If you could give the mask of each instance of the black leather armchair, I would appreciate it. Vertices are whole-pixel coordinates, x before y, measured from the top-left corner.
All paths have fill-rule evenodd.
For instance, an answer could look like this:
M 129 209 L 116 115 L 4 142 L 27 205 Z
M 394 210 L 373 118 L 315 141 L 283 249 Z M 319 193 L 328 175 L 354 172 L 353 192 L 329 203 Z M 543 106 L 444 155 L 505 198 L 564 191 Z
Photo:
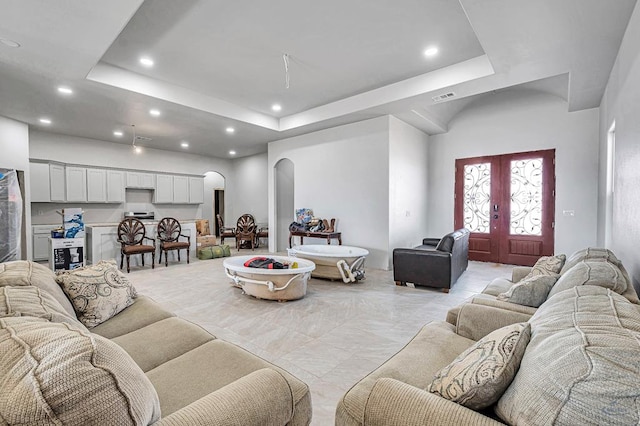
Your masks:
M 445 292 L 449 292 L 449 290 L 468 266 L 469 230 L 463 228 L 446 235 L 442 239 L 425 238 L 422 245 L 412 249 L 406 248 L 396 248 L 393 252 L 393 261 L 394 279 L 397 285 L 405 285 L 410 282 L 417 286 L 423 286 L 440 288 Z

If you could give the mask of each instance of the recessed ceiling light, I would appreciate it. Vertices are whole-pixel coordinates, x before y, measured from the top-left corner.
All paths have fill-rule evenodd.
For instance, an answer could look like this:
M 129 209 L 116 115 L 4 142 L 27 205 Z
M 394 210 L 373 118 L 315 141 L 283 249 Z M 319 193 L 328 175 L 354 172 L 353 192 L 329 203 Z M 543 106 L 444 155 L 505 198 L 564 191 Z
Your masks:
M 40 117 L 39 122 L 46 125 L 49 125 L 53 122 L 49 119 L 47 118 L 41 118 Z
M 229 153 L 229 155 L 236 155 L 236 151 L 232 150 L 230 150 Z
M 154 61 L 151 58 L 147 57 L 141 57 L 139 60 L 139 61 L 143 66 L 147 67 L 151 67 L 154 65 Z
M 271 108 L 272 108 L 273 111 L 278 112 L 282 110 L 282 106 L 278 104 L 273 104 Z
M 231 134 L 235 132 L 235 129 L 232 127 L 228 127 L 224 130 L 226 130 L 226 132 Z
M 187 142 L 182 142 L 181 145 L 182 148 L 187 148 L 189 147 L 189 143 Z
M 424 51 L 424 55 L 428 57 L 430 57 L 436 55 L 438 52 L 438 48 L 434 46 L 428 48 Z
M 117 137 L 121 137 L 123 136 L 123 132 L 121 131 L 115 131 L 114 130 L 113 135 Z
M 161 112 L 159 110 L 155 109 L 152 109 L 149 111 L 150 115 L 157 117 L 161 115 Z
M 0 38 L 0 43 L 8 47 L 14 48 L 18 48 L 21 46 L 18 42 L 8 39 L 4 38 Z
M 68 87 L 61 86 L 57 88 L 58 92 L 67 95 L 69 95 L 73 93 L 73 91 L 72 89 Z
M 137 155 L 138 154 L 142 153 L 142 148 L 138 146 L 134 146 L 134 151 Z

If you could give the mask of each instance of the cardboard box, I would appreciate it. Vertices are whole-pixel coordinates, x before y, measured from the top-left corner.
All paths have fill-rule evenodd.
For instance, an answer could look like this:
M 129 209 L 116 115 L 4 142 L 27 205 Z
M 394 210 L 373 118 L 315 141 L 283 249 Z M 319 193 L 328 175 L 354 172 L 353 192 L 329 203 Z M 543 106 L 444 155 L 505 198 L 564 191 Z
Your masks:
M 217 245 L 217 237 L 214 235 L 207 235 L 203 236 L 197 236 L 196 239 L 196 244 L 197 248 L 207 247 L 211 247 Z
M 204 219 L 200 219 L 195 221 L 196 225 L 197 236 L 207 236 L 211 234 L 209 225 L 209 221 Z

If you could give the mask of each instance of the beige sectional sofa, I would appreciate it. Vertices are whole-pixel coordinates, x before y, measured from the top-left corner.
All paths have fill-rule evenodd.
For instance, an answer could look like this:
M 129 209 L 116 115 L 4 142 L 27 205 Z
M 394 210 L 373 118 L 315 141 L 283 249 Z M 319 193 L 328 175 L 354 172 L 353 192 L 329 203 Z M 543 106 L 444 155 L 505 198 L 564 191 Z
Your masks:
M 596 279 L 590 282 L 579 279 L 569 280 L 575 285 L 550 294 L 548 298 L 539 308 L 523 309 L 517 305 L 505 309 L 488 297 L 488 303 L 464 303 L 449 319 L 455 318 L 455 324 L 443 321 L 429 323 L 397 354 L 350 389 L 339 402 L 336 413 L 336 426 L 374 425 L 489 425 L 493 424 L 534 425 L 556 424 L 561 425 L 640 424 L 640 306 L 626 271 L 622 269 L 626 286 L 620 287 L 621 280 L 606 282 Z M 499 394 L 496 402 L 481 410 L 473 410 L 427 390 L 440 370 L 453 363 L 479 340 L 502 327 L 518 323 L 529 324 L 530 338 L 513 379 L 504 392 Z M 604 252 L 589 249 L 568 259 L 566 273 L 573 268 L 584 268 L 584 259 Z M 614 263 L 618 260 L 608 251 L 605 261 Z M 518 269 L 515 278 L 525 275 L 524 270 Z
M 0 264 L 0 386 L 3 394 L 0 400 L 0 424 L 119 424 L 194 425 L 309 425 L 311 418 L 311 401 L 308 386 L 290 374 L 237 346 L 219 339 L 193 323 L 178 318 L 147 297 L 137 296 L 133 304 L 102 324 L 89 329 L 77 320 L 73 307 L 48 269 L 32 262 L 20 261 Z

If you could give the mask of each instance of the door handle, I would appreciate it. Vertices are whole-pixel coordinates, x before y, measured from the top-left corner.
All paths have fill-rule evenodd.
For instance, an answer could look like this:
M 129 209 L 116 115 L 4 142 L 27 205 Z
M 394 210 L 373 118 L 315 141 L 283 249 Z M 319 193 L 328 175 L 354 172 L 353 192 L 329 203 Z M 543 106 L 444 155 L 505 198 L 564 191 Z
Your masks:
M 498 217 L 498 214 L 494 214 L 493 217 L 493 219 L 498 219 L 499 215 Z

